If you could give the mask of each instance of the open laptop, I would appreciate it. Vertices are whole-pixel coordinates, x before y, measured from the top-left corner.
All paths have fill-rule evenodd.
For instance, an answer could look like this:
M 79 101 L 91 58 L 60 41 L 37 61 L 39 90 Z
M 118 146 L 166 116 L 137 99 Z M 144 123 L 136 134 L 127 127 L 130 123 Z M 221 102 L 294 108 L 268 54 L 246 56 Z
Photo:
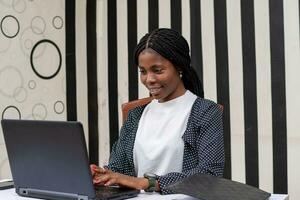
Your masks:
M 134 197 L 138 195 L 139 191 L 131 189 L 114 187 L 99 187 L 95 188 L 92 182 L 92 176 L 90 170 L 85 140 L 82 125 L 78 122 L 49 121 L 27 120 L 4 120 L 1 121 L 10 165 L 16 192 L 21 196 L 59 200 L 63 199 L 72 200 L 124 199 Z

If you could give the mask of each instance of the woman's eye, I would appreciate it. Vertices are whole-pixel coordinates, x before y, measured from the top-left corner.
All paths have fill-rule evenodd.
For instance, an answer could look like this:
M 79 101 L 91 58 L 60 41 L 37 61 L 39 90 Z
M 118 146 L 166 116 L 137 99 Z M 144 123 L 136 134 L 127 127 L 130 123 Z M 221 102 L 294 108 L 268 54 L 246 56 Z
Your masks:
M 153 70 L 155 71 L 153 72 L 158 73 L 162 73 L 162 69 L 158 68 Z
M 139 72 L 144 75 L 145 73 L 146 75 L 146 70 L 142 69 L 140 69 Z

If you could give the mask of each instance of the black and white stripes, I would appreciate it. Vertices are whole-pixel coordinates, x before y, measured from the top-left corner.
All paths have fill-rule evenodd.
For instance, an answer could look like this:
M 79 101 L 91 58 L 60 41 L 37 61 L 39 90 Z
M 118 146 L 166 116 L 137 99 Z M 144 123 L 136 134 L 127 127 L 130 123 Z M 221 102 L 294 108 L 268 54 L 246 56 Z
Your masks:
M 241 2 L 241 16 L 242 38 L 243 67 L 244 103 L 244 111 L 245 145 L 245 156 L 246 178 L 246 183 L 253 186 L 258 186 L 259 184 L 258 178 L 259 174 L 258 159 L 258 139 L 257 116 L 257 111 L 256 78 L 255 37 L 254 20 L 254 0 L 246 0 Z
M 134 66 L 132 53 L 136 43 L 147 32 L 159 27 L 171 27 L 181 32 L 187 39 L 191 47 L 192 63 L 202 79 L 204 87 L 205 97 L 224 105 L 224 124 L 226 156 L 225 176 L 260 188 L 275 193 L 289 193 L 293 199 L 300 198 L 300 194 L 296 189 L 300 179 L 300 174 L 296 169 L 300 166 L 299 159 L 300 137 L 298 131 L 298 117 L 300 110 L 300 96 L 296 89 L 300 87 L 299 76 L 300 72 L 299 11 L 299 0 L 213 0 L 94 0 L 97 4 L 97 72 L 98 88 L 96 97 L 99 105 L 98 115 L 99 135 L 92 140 L 99 139 L 99 156 L 100 165 L 106 161 L 109 153 L 108 147 L 118 136 L 118 131 L 121 125 L 120 105 L 126 101 L 147 96 L 147 92 L 138 80 L 138 69 Z M 89 129 L 96 126 L 89 117 L 90 124 Z M 89 136 L 94 137 L 95 132 L 90 131 Z M 94 36 L 87 33 L 87 38 Z M 87 17 L 92 14 L 87 11 Z
M 287 193 L 287 139 L 286 116 L 286 103 L 285 80 L 285 58 L 284 35 L 284 20 L 283 9 L 284 9 L 282 0 L 269 0 L 270 24 L 270 41 L 271 63 L 271 78 L 272 110 L 273 143 L 273 167 L 274 187 L 274 191 L 278 191 L 278 193 Z

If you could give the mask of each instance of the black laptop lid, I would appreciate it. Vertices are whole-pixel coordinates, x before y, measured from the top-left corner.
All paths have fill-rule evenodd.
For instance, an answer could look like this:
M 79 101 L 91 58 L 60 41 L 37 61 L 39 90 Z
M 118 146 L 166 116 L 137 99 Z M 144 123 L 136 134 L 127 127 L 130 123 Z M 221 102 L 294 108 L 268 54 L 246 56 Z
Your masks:
M 10 165 L 15 186 L 17 193 L 22 194 L 24 188 L 29 188 L 36 192 L 45 191 L 52 191 L 60 196 L 60 193 L 75 194 L 86 196 L 90 199 L 95 197 L 95 192 L 92 182 L 82 125 L 78 122 L 36 121 L 38 120 L 1 120 Z M 23 196 L 33 196 L 28 193 Z

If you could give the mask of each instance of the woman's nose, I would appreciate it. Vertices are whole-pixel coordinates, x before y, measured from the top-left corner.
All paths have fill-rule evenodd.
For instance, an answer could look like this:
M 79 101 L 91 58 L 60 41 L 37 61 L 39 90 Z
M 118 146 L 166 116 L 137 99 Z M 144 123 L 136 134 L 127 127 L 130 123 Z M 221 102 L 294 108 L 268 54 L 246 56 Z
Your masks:
M 147 76 L 146 82 L 149 84 L 150 83 L 152 83 L 156 81 L 155 76 L 155 75 L 151 73 L 150 72 Z

